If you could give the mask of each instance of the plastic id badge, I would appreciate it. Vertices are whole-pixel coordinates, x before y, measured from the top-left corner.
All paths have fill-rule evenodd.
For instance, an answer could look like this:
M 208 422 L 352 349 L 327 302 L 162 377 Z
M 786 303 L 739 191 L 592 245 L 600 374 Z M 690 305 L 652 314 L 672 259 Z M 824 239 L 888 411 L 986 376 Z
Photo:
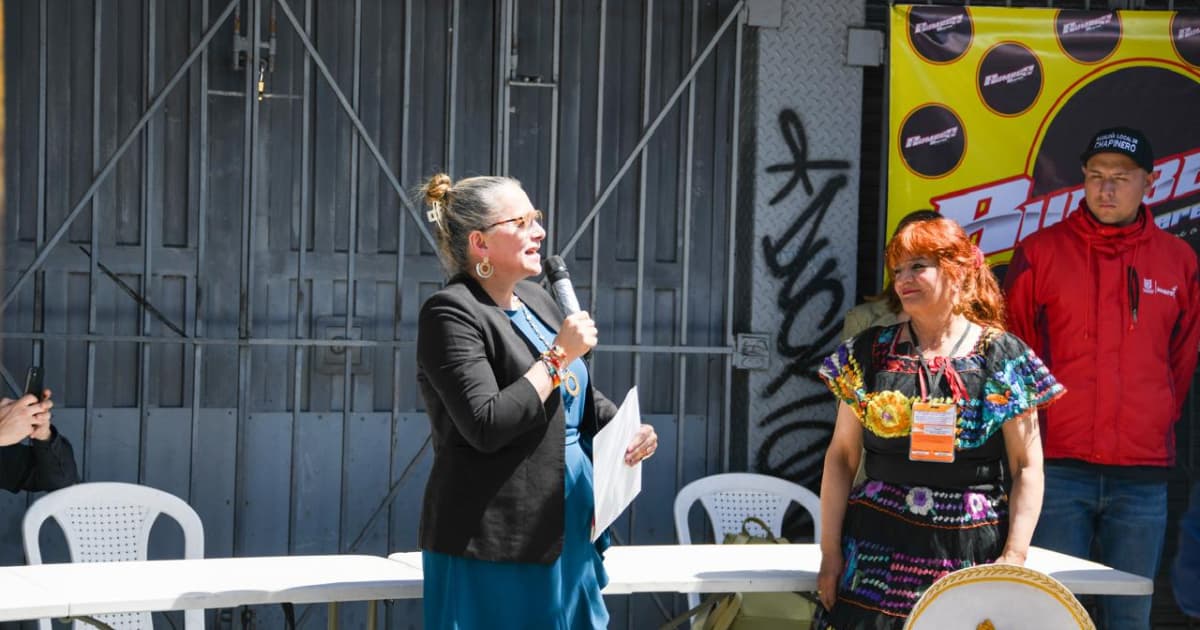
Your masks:
M 957 413 L 957 408 L 955 404 L 923 402 L 913 402 L 912 411 L 912 428 L 910 438 L 909 460 L 916 461 L 950 463 L 954 461 L 955 433 Z

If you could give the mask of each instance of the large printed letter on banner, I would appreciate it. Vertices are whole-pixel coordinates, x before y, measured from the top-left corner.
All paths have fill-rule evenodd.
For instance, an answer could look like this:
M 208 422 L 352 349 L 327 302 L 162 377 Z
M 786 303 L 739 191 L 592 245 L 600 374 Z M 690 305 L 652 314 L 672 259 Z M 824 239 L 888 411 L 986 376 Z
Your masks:
M 1004 265 L 1020 240 L 1076 211 L 1083 198 L 1080 154 L 1095 130 L 1124 125 L 1141 129 L 1153 145 L 1159 179 L 1145 200 L 1161 227 L 1200 247 L 1200 14 L 1150 11 L 1088 11 L 896 5 L 892 14 L 888 222 L 889 236 L 900 218 L 914 209 L 931 208 L 959 222 L 978 243 L 992 265 Z

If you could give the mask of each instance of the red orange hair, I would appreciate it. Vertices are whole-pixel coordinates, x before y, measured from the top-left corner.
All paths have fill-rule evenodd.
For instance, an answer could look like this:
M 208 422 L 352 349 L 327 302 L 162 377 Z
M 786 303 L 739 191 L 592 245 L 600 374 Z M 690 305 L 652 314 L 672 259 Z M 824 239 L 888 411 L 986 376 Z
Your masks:
M 927 257 L 933 259 L 942 271 L 958 282 L 961 290 L 959 303 L 954 306 L 955 310 L 979 325 L 1004 329 L 1004 308 L 1002 295 L 995 277 L 986 263 L 978 247 L 970 241 L 962 227 L 954 220 L 943 218 L 914 222 L 902 227 L 888 243 L 885 253 L 888 275 L 905 260 L 917 257 Z

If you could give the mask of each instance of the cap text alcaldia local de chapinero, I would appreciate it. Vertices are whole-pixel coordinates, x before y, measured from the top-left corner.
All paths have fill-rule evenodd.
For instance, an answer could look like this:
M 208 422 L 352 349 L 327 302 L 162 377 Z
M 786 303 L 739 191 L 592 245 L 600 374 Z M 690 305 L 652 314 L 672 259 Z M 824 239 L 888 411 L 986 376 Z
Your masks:
M 1140 167 L 1148 172 L 1152 172 L 1154 168 L 1153 150 L 1147 138 L 1138 130 L 1127 127 L 1116 127 L 1102 130 L 1096 133 L 1089 143 L 1087 148 L 1080 156 L 1081 162 L 1085 165 L 1092 156 L 1101 153 L 1116 153 L 1128 156 Z

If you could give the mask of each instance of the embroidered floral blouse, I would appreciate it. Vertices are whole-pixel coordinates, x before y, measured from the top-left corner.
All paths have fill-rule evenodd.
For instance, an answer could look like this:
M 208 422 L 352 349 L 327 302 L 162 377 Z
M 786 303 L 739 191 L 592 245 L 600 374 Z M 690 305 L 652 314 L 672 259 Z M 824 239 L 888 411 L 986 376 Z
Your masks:
M 911 343 L 898 341 L 900 324 L 871 328 L 843 343 L 823 363 L 818 373 L 838 399 L 850 406 L 862 424 L 867 477 L 895 483 L 956 487 L 1002 482 L 1008 473 L 1001 426 L 1006 422 L 1053 401 L 1065 392 L 1041 361 L 1019 338 L 997 329 L 986 327 L 967 356 L 926 361 L 932 372 L 948 374 L 932 384 L 931 401 L 957 404 L 956 454 L 954 463 L 914 462 L 908 460 L 913 401 L 920 400 L 921 389 L 918 356 Z M 960 384 L 951 387 L 956 373 Z M 943 369 L 949 360 L 954 370 Z

